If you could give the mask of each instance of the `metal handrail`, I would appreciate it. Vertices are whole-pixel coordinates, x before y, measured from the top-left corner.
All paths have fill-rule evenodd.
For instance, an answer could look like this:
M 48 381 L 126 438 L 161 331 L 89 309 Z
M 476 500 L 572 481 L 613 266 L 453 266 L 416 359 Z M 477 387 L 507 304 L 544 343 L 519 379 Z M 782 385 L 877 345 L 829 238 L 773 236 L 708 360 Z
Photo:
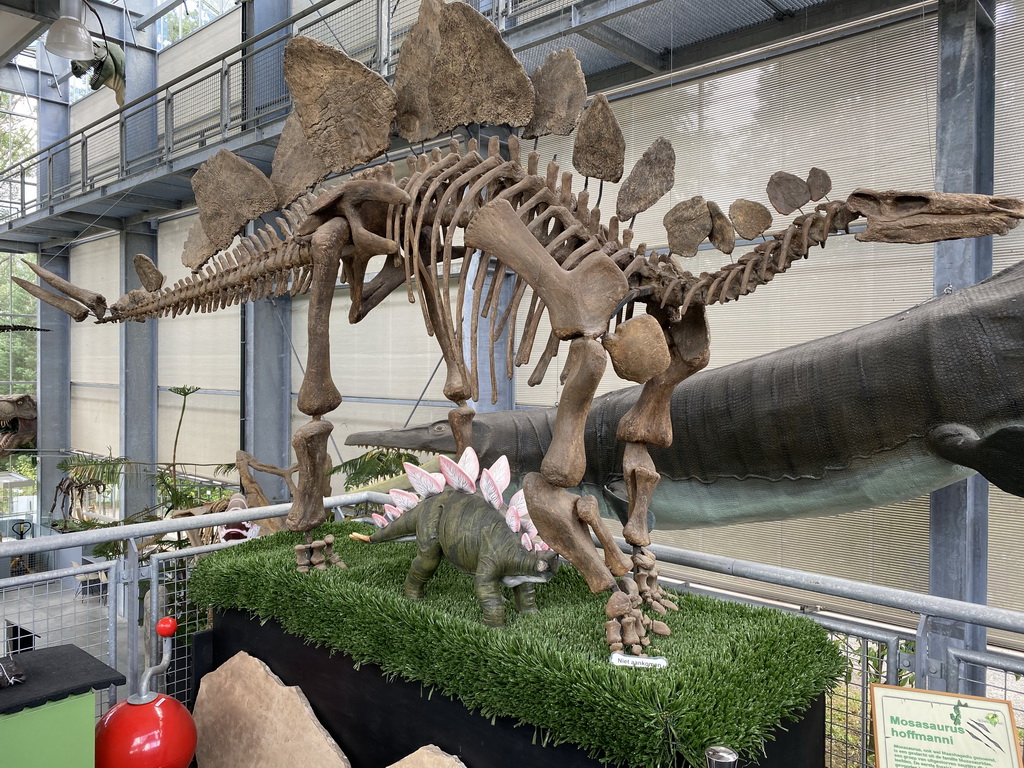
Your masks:
M 998 608 L 845 579 L 660 545 L 651 545 L 648 549 L 662 562 L 770 583 L 909 611 L 923 615 L 960 621 L 1024 634 L 1024 613 Z M 631 550 L 624 541 L 617 540 L 625 552 Z
M 183 531 L 264 519 L 286 515 L 292 507 L 291 502 L 269 506 L 243 509 L 197 516 L 191 516 L 99 529 L 0 543 L 0 557 L 11 557 L 37 553 L 72 547 L 85 546 Z M 390 503 L 390 498 L 387 494 L 364 491 L 324 498 L 324 508 L 329 509 L 366 503 Z

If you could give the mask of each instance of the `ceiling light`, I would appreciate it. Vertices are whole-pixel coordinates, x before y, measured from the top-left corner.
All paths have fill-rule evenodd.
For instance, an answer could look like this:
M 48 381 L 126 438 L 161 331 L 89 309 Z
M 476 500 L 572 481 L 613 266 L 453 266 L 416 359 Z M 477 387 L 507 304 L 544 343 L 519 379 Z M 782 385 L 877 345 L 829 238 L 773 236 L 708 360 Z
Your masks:
M 82 0 L 60 0 L 60 18 L 52 24 L 47 33 L 44 45 L 48 52 L 67 59 L 88 60 L 93 59 L 93 41 L 84 23 L 85 6 Z

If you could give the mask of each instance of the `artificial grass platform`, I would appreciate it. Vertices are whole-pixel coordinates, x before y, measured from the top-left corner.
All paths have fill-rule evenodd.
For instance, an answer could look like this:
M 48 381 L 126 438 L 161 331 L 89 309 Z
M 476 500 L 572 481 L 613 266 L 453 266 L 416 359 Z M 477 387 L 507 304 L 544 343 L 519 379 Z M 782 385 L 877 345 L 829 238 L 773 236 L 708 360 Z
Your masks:
M 746 759 L 757 759 L 764 741 L 781 722 L 795 719 L 844 672 L 845 662 L 822 628 L 807 619 L 772 610 L 691 595 L 678 595 L 680 610 L 665 617 L 673 635 L 654 640 L 669 661 L 668 669 L 634 669 L 610 666 L 603 633 L 605 595 L 592 595 L 576 570 L 564 566 L 550 583 L 537 586 L 539 614 L 519 616 L 508 599 L 505 629 L 484 627 L 470 577 L 444 563 L 427 586 L 423 602 L 405 599 L 402 586 L 416 547 L 413 543 L 365 544 L 348 539 L 349 532 L 372 533 L 373 527 L 357 523 L 329 523 L 313 531 L 317 539 L 333 532 L 337 551 L 349 567 L 305 574 L 296 573 L 293 546 L 304 541 L 304 535 L 284 532 L 218 552 L 202 559 L 188 581 L 190 601 L 223 609 L 241 609 L 278 622 L 286 631 L 361 662 L 378 664 L 384 672 L 434 688 L 486 716 L 507 716 L 536 727 L 544 740 L 575 743 L 603 761 L 643 768 L 704 764 L 704 749 L 711 744 L 728 744 Z

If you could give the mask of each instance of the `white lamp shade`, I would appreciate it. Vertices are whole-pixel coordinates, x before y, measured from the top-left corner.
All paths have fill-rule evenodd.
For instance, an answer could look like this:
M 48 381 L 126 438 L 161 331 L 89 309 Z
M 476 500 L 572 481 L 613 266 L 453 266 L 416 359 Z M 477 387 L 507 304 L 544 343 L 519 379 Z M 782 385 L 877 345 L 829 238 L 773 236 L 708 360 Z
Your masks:
M 93 41 L 87 29 L 81 21 L 73 17 L 63 16 L 52 24 L 47 33 L 45 44 L 46 50 L 55 55 L 68 59 L 89 60 L 93 59 Z

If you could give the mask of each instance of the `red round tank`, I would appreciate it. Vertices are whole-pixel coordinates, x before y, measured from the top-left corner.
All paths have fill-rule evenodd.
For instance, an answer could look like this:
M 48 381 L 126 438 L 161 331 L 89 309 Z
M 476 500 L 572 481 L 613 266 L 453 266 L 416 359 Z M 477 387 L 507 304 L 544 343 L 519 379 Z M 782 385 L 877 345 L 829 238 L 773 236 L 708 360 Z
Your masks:
M 177 700 L 159 693 L 154 701 L 137 705 L 124 701 L 117 704 L 100 719 L 96 728 L 96 768 L 188 768 L 194 754 L 197 740 L 195 724 L 188 710 Z

